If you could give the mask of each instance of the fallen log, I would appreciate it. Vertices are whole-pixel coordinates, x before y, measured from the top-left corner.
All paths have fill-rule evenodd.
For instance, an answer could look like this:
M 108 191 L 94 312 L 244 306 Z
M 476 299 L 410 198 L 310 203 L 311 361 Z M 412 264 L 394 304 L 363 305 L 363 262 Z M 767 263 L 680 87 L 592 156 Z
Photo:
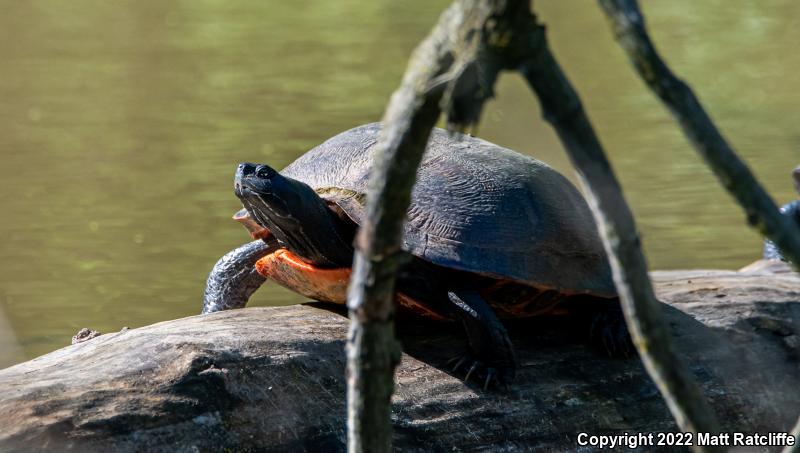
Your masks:
M 170 451 L 340 451 L 345 449 L 345 414 L 344 345 L 348 320 L 314 305 L 236 310 L 175 320 L 96 337 L 0 371 L 0 451 Z M 450 374 L 445 362 L 467 346 L 458 325 L 400 322 L 398 333 L 404 347 L 393 404 L 394 447 L 403 451 L 453 451 L 487 448 L 509 451 L 575 451 L 578 432 L 598 434 L 677 431 L 677 427 L 638 359 L 607 359 L 586 347 L 580 332 L 565 317 L 528 321 L 509 325 L 521 366 L 514 384 L 507 390 L 482 391 L 479 383 L 464 383 Z M 739 271 L 664 271 L 651 274 L 678 346 L 727 431 L 765 432 L 790 431 L 800 404 L 800 277 L 778 262 L 762 262 Z

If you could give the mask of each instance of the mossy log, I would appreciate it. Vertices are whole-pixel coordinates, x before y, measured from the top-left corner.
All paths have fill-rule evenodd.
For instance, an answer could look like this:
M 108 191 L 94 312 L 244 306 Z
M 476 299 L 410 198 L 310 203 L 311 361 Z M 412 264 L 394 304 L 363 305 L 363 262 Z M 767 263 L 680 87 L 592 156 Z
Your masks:
M 170 451 L 344 451 L 346 439 L 344 348 L 348 322 L 345 317 L 311 306 L 235 310 L 175 320 L 97 337 L 0 371 L 0 451 Z M 403 451 L 457 451 L 487 448 L 509 451 L 574 451 L 577 432 L 602 433 L 677 431 L 674 421 L 638 359 L 606 359 L 586 346 L 580 333 L 564 318 L 530 320 L 509 326 L 522 368 L 508 390 L 482 391 L 478 383 L 464 383 L 450 374 L 445 363 L 467 345 L 459 326 L 399 322 L 397 331 L 404 348 L 393 401 L 394 447 Z M 726 430 L 772 432 L 790 430 L 800 401 L 800 277 L 778 262 L 764 262 L 739 271 L 665 271 L 651 274 L 677 344 Z

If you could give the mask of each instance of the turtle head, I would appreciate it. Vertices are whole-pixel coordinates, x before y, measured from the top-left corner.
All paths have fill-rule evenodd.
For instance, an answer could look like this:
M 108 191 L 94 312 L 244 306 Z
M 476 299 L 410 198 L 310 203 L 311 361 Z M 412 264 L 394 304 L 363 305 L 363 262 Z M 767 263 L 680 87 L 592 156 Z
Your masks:
M 266 234 L 257 227 L 262 227 L 282 245 L 301 258 L 311 264 L 327 267 L 348 267 L 351 263 L 353 251 L 352 246 L 352 229 L 337 216 L 310 186 L 302 182 L 282 175 L 267 165 L 243 163 L 238 166 L 235 178 L 235 194 L 241 201 L 249 216 L 239 215 L 235 216 L 253 235 Z

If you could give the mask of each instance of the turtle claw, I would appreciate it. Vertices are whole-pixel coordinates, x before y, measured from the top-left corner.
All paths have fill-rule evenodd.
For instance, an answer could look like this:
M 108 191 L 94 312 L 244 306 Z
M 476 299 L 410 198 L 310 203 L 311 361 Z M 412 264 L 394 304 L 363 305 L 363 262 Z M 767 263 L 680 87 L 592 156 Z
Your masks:
M 456 364 L 454 366 L 451 371 L 456 372 L 461 366 L 463 364 L 469 360 L 469 356 L 462 356 L 460 357 L 456 357 L 452 359 L 448 362 L 448 364 L 453 362 L 457 360 Z
M 487 390 L 490 383 L 495 377 L 496 376 L 496 372 L 494 368 L 489 368 L 487 369 L 486 378 L 483 387 L 483 391 Z
M 452 372 L 455 372 L 465 364 L 470 364 L 466 371 L 463 382 L 467 383 L 471 377 L 476 379 L 479 386 L 483 381 L 482 389 L 487 391 L 490 387 L 508 389 L 508 381 L 514 374 L 513 370 L 506 370 L 500 367 L 492 367 L 468 354 L 451 359 L 446 362 L 446 366 L 456 361 L 456 365 L 452 368 Z
M 471 375 L 478 367 L 480 362 L 476 361 L 475 361 L 469 369 L 464 379 L 464 382 L 468 382 Z M 488 370 L 487 373 L 488 375 Z

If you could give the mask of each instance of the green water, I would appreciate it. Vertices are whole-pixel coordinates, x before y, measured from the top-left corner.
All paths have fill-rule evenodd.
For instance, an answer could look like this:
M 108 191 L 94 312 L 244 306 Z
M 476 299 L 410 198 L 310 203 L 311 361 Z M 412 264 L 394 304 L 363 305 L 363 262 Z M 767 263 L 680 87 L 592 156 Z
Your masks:
M 249 239 L 243 229 L 228 218 L 239 206 L 232 192 L 232 175 L 238 161 L 263 161 L 279 167 L 339 131 L 379 119 L 389 95 L 399 82 L 409 51 L 425 34 L 447 2 L 338 1 L 334 2 L 156 1 L 43 0 L 5 3 L 0 20 L 0 270 L 0 367 L 62 347 L 81 326 L 110 332 L 198 313 L 206 274 L 219 256 Z M 651 266 L 656 269 L 701 267 L 738 268 L 759 257 L 761 240 L 743 224 L 743 216 L 695 155 L 669 117 L 633 74 L 593 2 L 570 0 L 537 3 L 558 57 L 578 88 L 619 175 L 638 220 Z M 800 162 L 800 52 L 800 9 L 793 0 L 679 2 L 648 2 L 646 10 L 655 39 L 675 70 L 694 86 L 726 135 L 775 197 L 783 203 L 793 197 L 788 171 Z M 479 136 L 539 158 L 574 178 L 556 137 L 540 119 L 537 103 L 517 76 L 501 78 L 496 99 L 487 107 Z M 271 284 L 256 294 L 253 304 L 289 304 L 302 299 Z

